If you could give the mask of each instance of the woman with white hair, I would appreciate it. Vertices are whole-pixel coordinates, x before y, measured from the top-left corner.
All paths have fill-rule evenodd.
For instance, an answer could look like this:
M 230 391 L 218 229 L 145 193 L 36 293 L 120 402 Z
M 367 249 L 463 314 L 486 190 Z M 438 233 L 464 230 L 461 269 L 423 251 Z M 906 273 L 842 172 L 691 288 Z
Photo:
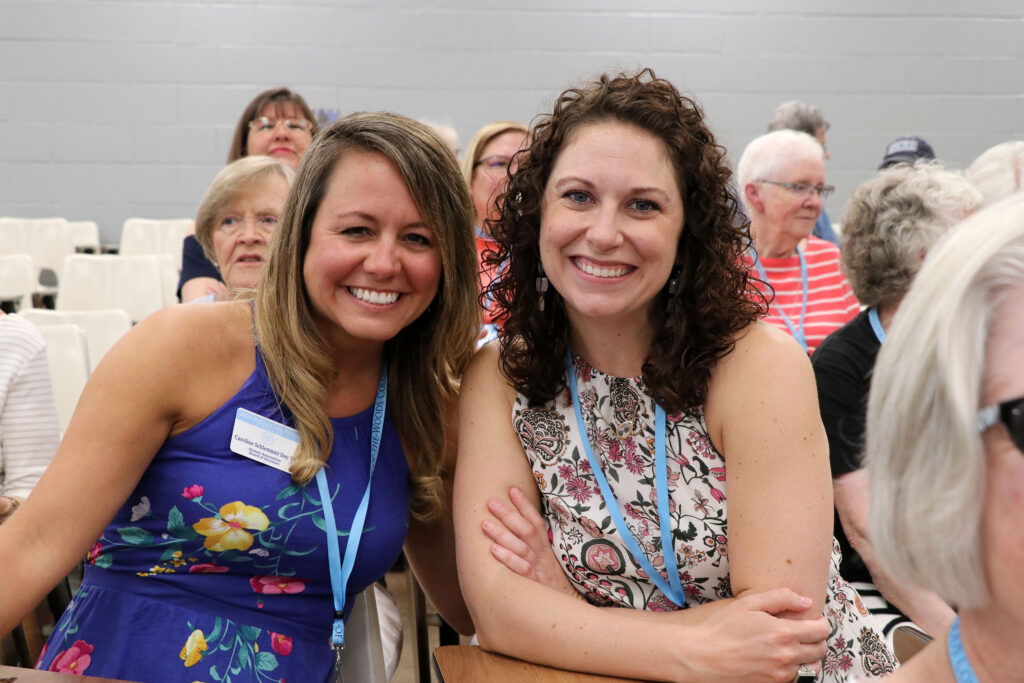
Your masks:
M 868 531 L 868 470 L 862 467 L 865 414 L 873 367 L 891 321 L 929 249 L 980 202 L 980 193 L 960 174 L 934 163 L 920 162 L 915 167 L 904 163 L 883 171 L 854 190 L 844 216 L 842 266 L 858 299 L 869 308 L 824 340 L 812 358 L 818 388 L 819 404 L 829 443 L 836 513 L 834 531 L 842 551 L 841 575 L 856 585 L 861 596 L 882 598 L 868 606 L 878 619 L 877 627 L 891 637 L 895 627 L 909 618 L 928 633 L 940 632 L 955 617 L 950 607 L 933 593 L 894 581 L 878 565 Z
M 811 235 L 825 199 L 835 190 L 825 183 L 824 151 L 820 143 L 808 134 L 791 130 L 778 130 L 756 138 L 745 149 L 737 167 L 738 188 L 750 223 L 752 247 L 748 255 L 751 265 L 774 294 L 766 320 L 788 331 L 810 355 L 823 339 L 855 316 L 859 310 L 858 302 L 839 267 L 839 249 L 832 244 Z
M 868 460 L 871 471 L 871 532 L 882 566 L 897 579 L 918 583 L 958 606 L 959 616 L 943 634 L 899 671 L 891 680 L 936 683 L 976 681 L 983 683 L 1020 680 L 1024 659 L 1020 645 L 1024 626 L 1024 411 L 1024 257 L 1024 194 L 974 214 L 932 251 L 901 306 L 877 362 L 868 412 Z

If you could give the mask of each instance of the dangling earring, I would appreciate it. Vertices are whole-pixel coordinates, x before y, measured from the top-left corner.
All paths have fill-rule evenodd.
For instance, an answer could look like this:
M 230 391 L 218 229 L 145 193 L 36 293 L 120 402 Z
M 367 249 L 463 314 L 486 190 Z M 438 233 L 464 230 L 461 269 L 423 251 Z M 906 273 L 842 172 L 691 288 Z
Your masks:
M 538 262 L 538 276 L 535 281 L 535 287 L 539 297 L 539 309 L 542 313 L 545 309 L 545 294 L 549 287 L 549 281 L 545 274 L 542 263 Z
M 681 271 L 681 267 L 677 266 L 671 271 L 668 287 L 668 294 L 671 296 L 676 294 L 678 290 L 678 281 Z

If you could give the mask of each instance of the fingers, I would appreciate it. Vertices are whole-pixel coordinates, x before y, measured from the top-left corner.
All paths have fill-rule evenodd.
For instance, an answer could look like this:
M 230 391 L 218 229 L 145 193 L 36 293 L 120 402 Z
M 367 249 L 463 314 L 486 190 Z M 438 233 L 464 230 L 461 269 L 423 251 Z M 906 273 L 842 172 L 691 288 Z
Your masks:
M 546 527 L 545 521 L 538 510 L 518 487 L 512 486 L 509 491 L 510 498 L 516 508 L 526 521 L 534 527 L 542 529 Z
M 491 552 L 494 557 L 505 566 L 515 573 L 526 578 L 534 579 L 534 577 L 532 565 L 524 559 L 500 545 L 496 544 L 491 546 Z
M 485 519 L 481 524 L 481 528 L 486 536 L 495 543 L 503 547 L 509 551 L 521 557 L 526 557 L 530 552 L 529 546 L 513 533 L 508 530 L 505 526 Z
M 531 542 L 538 542 L 542 536 L 545 544 L 547 544 L 546 534 L 542 534 L 543 526 L 538 527 L 530 522 L 521 512 L 518 504 L 511 506 L 497 499 L 491 499 L 488 503 L 488 509 L 510 532 L 527 545 L 531 545 Z
M 789 611 L 794 612 L 800 612 L 806 610 L 813 604 L 810 599 L 802 596 L 787 588 L 780 588 L 748 595 L 741 599 L 746 608 L 763 611 L 773 615 Z

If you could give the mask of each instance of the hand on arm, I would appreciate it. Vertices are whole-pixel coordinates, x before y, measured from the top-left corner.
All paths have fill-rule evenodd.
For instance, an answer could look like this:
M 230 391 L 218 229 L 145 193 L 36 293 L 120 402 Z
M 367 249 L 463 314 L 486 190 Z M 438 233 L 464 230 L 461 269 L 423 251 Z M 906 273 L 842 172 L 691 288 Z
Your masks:
M 836 478 L 833 483 L 836 508 L 844 531 L 852 547 L 857 551 L 871 575 L 872 579 L 887 601 L 893 605 L 929 634 L 936 635 L 945 632 L 955 617 L 953 610 L 935 593 L 911 584 L 894 580 L 880 565 L 869 535 L 869 472 L 866 467 Z
M 195 277 L 185 282 L 181 288 L 181 299 L 183 303 L 191 302 L 201 297 L 211 294 L 219 297 L 227 293 L 227 288 L 225 284 L 213 278 L 207 277 Z

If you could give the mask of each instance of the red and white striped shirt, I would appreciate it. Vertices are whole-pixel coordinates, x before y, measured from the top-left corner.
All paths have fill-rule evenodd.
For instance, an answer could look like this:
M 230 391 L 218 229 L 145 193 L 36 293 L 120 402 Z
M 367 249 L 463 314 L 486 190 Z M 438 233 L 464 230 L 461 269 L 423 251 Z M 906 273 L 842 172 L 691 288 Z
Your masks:
M 826 241 L 810 236 L 803 250 L 807 265 L 808 283 L 807 307 L 804 319 L 804 331 L 808 353 L 812 353 L 823 339 L 857 315 L 860 310 L 859 304 L 839 266 L 840 252 L 836 246 Z M 775 293 L 765 320 L 792 334 L 779 310 L 783 312 L 795 329 L 799 329 L 803 297 L 801 270 L 799 257 L 794 255 L 781 258 L 759 257 L 768 281 Z M 755 277 L 761 277 L 749 254 L 746 260 Z M 768 294 L 762 285 L 758 284 L 759 289 Z

